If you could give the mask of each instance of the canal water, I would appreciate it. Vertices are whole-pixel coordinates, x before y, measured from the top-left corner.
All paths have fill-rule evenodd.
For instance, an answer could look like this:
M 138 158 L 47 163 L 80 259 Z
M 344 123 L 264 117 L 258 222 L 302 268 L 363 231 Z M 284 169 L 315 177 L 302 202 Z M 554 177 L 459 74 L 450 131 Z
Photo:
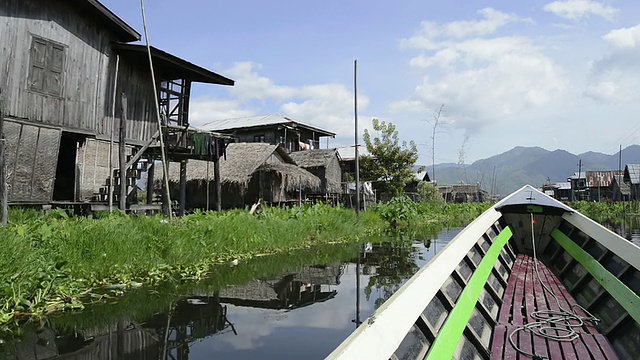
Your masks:
M 168 284 L 150 289 L 143 288 L 90 306 L 82 312 L 49 318 L 44 326 L 26 328 L 20 341 L 10 341 L 1 346 L 0 358 L 17 359 L 230 359 L 320 359 L 325 357 L 417 271 L 434 257 L 462 228 L 453 228 L 425 234 L 392 233 L 382 242 L 336 246 L 308 250 L 282 256 L 259 258 L 234 265 L 229 264 L 215 268 L 210 278 L 196 284 Z

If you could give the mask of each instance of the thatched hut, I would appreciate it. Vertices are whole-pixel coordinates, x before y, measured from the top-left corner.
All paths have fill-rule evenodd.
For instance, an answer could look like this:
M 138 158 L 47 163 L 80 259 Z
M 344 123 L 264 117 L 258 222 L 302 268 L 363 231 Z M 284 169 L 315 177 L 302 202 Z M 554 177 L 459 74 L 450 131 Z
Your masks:
M 290 153 L 291 158 L 301 167 L 318 177 L 321 181 L 321 189 L 315 195 L 339 194 L 341 191 L 341 170 L 339 156 L 336 149 L 314 149 L 294 152 Z
M 295 200 L 299 193 L 318 192 L 321 186 L 321 182 L 319 178 L 298 166 L 282 147 L 265 143 L 230 143 L 226 150 L 226 157 L 220 159 L 220 174 L 222 186 L 222 208 L 242 207 L 262 200 L 271 203 L 280 203 Z M 215 193 L 213 163 L 204 161 L 190 160 L 187 166 L 187 186 L 186 207 L 191 208 L 205 208 L 207 204 L 207 192 L 209 197 L 210 209 L 214 206 L 216 197 Z M 179 172 L 177 166 L 172 166 L 170 170 L 172 192 L 178 193 Z

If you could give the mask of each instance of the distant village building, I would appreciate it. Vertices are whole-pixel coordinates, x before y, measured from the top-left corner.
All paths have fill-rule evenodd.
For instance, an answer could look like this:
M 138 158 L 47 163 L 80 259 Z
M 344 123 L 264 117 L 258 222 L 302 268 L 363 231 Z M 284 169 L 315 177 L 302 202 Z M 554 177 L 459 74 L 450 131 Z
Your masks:
M 216 120 L 200 126 L 203 130 L 213 131 L 233 136 L 237 142 L 262 142 L 275 145 L 279 144 L 289 152 L 313 149 L 320 149 L 322 144 L 321 138 L 335 137 L 335 133 L 301 122 L 279 114 L 266 115 Z
M 640 197 L 640 164 L 627 164 L 624 171 L 623 180 L 630 188 L 630 200 L 638 200 Z
M 570 182 L 558 182 L 560 183 L 548 184 L 543 185 L 542 190 L 545 194 L 554 198 L 561 201 L 570 201 L 572 192 Z
M 222 189 L 222 208 L 239 208 L 261 201 L 274 204 L 298 201 L 300 196 L 304 197 L 308 193 L 317 193 L 321 188 L 321 182 L 318 177 L 298 166 L 289 155 L 281 146 L 264 143 L 232 143 L 227 146 L 226 156 L 220 159 L 220 174 Z M 207 202 L 211 208 L 216 200 L 216 190 L 214 186 L 214 173 L 212 163 L 207 161 L 191 160 L 188 164 L 186 196 L 187 200 L 186 208 L 206 208 Z M 171 166 L 170 173 L 172 184 L 172 193 L 176 194 L 178 190 L 179 170 Z
M 479 184 L 455 184 L 453 185 L 438 185 L 437 187 L 444 200 L 447 202 L 459 203 L 478 202 L 484 202 L 489 200 L 489 194 L 481 188 Z
M 307 150 L 292 152 L 289 154 L 296 164 L 306 170 L 318 177 L 321 181 L 321 189 L 316 193 L 312 192 L 309 194 L 328 198 L 330 196 L 337 201 L 336 195 L 342 193 L 341 181 L 342 177 L 339 155 L 336 149 L 317 149 L 313 150 Z

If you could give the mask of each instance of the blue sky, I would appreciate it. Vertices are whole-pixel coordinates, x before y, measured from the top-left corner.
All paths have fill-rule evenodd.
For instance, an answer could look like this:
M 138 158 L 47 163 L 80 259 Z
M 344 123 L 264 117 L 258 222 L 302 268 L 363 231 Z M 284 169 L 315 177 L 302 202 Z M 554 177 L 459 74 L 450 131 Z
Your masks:
M 329 141 L 331 148 L 353 144 L 353 61 L 358 60 L 358 92 L 360 132 L 371 125 L 372 116 L 396 124 L 402 140 L 417 142 L 421 164 L 432 164 L 432 134 L 435 112 L 444 104 L 435 139 L 435 163 L 460 162 L 462 151 L 465 164 L 504 152 L 516 146 L 539 146 L 549 150 L 562 149 L 578 154 L 589 151 L 613 154 L 622 146 L 640 143 L 640 4 L 637 0 L 485 1 L 360 1 L 275 1 L 145 0 L 150 44 L 237 81 L 234 87 L 196 85 L 192 93 L 191 122 L 197 124 L 217 119 L 277 113 L 336 132 L 338 137 Z M 106 6 L 142 34 L 140 3 L 136 0 L 102 0 Z

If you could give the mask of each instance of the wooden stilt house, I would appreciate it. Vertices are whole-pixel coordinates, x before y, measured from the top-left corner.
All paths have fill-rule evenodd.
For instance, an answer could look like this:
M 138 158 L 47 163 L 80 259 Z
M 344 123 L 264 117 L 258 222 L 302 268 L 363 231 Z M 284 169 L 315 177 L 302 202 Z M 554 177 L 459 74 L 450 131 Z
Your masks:
M 310 193 L 315 193 L 321 189 L 321 182 L 318 177 L 298 166 L 281 146 L 264 143 L 230 143 L 226 149 L 225 156 L 220 159 L 221 199 L 223 208 L 237 208 L 253 204 L 261 200 L 271 204 L 293 203 L 297 202 L 300 196 L 304 197 Z M 211 208 L 216 196 L 216 191 L 213 185 L 215 179 L 212 162 L 196 160 L 188 163 L 186 175 L 187 179 L 186 192 L 187 208 Z M 172 193 L 176 195 L 179 190 L 179 172 L 173 165 L 170 172 Z
M 4 0 L 0 6 L 0 70 L 0 114 L 3 114 L 9 201 L 13 203 L 47 204 L 56 203 L 84 203 L 91 200 L 106 201 L 104 188 L 114 176 L 110 169 L 118 169 L 119 143 L 126 159 L 122 187 L 127 186 L 127 195 L 141 172 L 135 171 L 139 163 L 151 163 L 158 158 L 158 136 L 161 132 L 167 140 L 170 158 L 178 161 L 187 158 L 200 158 L 192 155 L 188 115 L 191 83 L 198 82 L 233 86 L 234 81 L 155 48 L 151 49 L 156 78 L 152 80 L 146 46 L 131 43 L 140 40 L 140 34 L 96 0 Z M 159 99 L 162 126 L 160 133 L 154 97 Z M 124 130 L 119 141 L 121 123 Z M 154 81 L 158 90 L 154 93 Z
M 333 198 L 337 199 L 337 197 L 342 191 L 341 183 L 342 173 L 340 165 L 339 156 L 336 149 L 316 149 L 312 150 L 308 150 L 293 152 L 289 154 L 294 161 L 300 166 L 318 177 L 322 182 L 320 190 L 316 193 L 311 194 L 316 197 L 328 199 Z

